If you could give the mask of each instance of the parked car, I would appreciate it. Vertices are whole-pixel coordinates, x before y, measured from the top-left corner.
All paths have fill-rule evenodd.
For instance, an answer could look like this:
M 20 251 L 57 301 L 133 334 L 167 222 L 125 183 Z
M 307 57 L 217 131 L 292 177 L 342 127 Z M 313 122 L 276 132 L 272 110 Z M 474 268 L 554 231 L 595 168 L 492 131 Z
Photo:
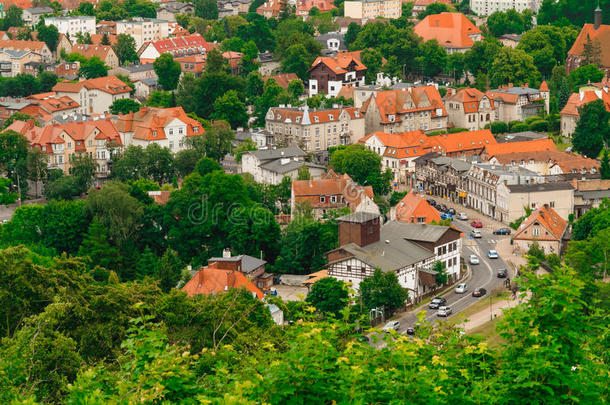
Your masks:
M 507 278 L 508 274 L 508 273 L 507 269 L 503 268 L 502 268 L 497 271 L 497 277 L 500 278 Z
M 487 291 L 486 290 L 485 288 L 477 288 L 472 292 L 472 296 L 475 297 L 481 297 L 485 295 Z
M 471 222 L 470 225 L 475 228 L 482 228 L 483 226 L 482 222 L 478 220 L 475 220 Z
M 459 294 L 465 293 L 468 289 L 468 287 L 466 283 L 461 283 L 457 285 L 455 289 L 455 292 Z
M 496 250 L 489 250 L 488 255 L 489 258 L 492 259 L 496 259 L 498 258 L 498 254 Z
M 443 212 L 447 212 L 448 210 L 447 206 L 443 204 L 441 204 L 437 206 L 438 209 Z
M 449 208 L 448 211 L 449 214 L 454 215 L 456 214 L 456 210 L 453 208 Z
M 433 206 L 437 205 L 436 204 L 436 202 L 432 199 L 427 199 L 427 201 L 426 199 L 427 203 Z
M 478 256 L 473 254 L 472 256 L 471 254 L 469 260 L 470 264 L 474 265 L 478 265 L 480 262 Z
M 475 229 L 474 228 L 471 232 L 472 237 L 475 238 L 482 238 L 482 236 L 479 230 Z
M 445 220 L 446 219 L 453 220 L 453 216 L 448 212 L 446 212 L 441 215 L 441 219 Z
M 446 299 L 442 297 L 436 297 L 430 302 L 429 307 L 431 309 L 438 309 L 438 308 L 446 303 Z
M 437 314 L 437 316 L 442 317 L 446 317 L 453 313 L 451 307 L 447 306 L 441 306 L 438 311 Z
M 510 233 L 511 233 L 509 228 L 500 228 L 498 229 L 493 231 L 493 234 L 500 235 L 510 235 Z
M 417 329 L 417 325 L 413 326 L 411 326 L 406 328 L 405 334 L 410 335 L 415 335 Z
M 460 213 L 456 215 L 458 216 L 456 218 L 460 220 L 467 220 L 468 218 L 467 214 L 463 212 Z
M 387 332 L 391 330 L 393 330 L 397 331 L 400 326 L 400 322 L 398 321 L 390 321 L 383 327 L 382 331 Z

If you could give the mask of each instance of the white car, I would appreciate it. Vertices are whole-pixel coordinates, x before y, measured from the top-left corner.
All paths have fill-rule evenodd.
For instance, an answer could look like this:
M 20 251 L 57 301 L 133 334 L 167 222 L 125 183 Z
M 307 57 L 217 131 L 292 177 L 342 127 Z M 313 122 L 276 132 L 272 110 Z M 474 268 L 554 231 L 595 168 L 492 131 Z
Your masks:
M 453 313 L 451 307 L 447 306 L 443 306 L 441 307 L 440 307 L 437 313 L 437 316 L 442 317 L 446 317 Z
M 459 294 L 463 294 L 463 293 L 467 292 L 468 288 L 467 284 L 465 283 L 461 283 L 457 285 L 455 289 L 455 292 Z
M 456 218 L 460 220 L 467 220 L 468 218 L 467 214 L 462 212 L 457 214 Z
M 489 250 L 488 255 L 489 258 L 492 259 L 496 259 L 498 258 L 498 254 L 496 250 Z
M 478 265 L 480 263 L 479 259 L 477 255 L 470 255 L 470 256 L 469 260 L 470 264 L 474 265 Z
M 474 228 L 471 232 L 471 236 L 474 238 L 482 238 L 482 236 L 479 230 L 475 229 Z
M 398 321 L 389 321 L 383 328 L 382 330 L 385 332 L 392 330 L 398 331 L 398 330 L 400 326 L 400 322 Z

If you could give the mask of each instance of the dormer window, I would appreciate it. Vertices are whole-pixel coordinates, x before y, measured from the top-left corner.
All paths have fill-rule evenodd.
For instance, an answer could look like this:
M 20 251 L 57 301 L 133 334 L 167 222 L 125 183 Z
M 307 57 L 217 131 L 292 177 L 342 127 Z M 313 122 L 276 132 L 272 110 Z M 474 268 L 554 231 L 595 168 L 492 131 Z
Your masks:
M 193 127 L 193 132 L 196 133 L 197 133 L 199 128 L 197 127 Z
M 388 118 L 389 121 L 391 122 L 395 122 L 395 115 L 389 115 Z
M 319 117 L 317 116 L 315 116 L 314 119 L 315 122 L 319 122 Z
M 153 132 L 153 137 L 157 137 L 157 132 L 155 129 Z
M 334 118 L 335 117 L 331 114 L 328 115 L 330 121 L 331 119 L 331 122 Z
M 359 118 L 357 117 L 359 117 L 359 112 L 357 111 L 354 112 L 355 117 Z

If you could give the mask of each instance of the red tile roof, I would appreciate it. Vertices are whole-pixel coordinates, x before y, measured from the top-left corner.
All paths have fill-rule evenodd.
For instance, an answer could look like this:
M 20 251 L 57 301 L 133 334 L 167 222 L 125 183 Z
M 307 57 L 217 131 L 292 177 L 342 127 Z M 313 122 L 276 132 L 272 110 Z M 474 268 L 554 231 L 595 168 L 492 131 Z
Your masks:
M 13 40 L 0 40 L 0 49 L 29 50 L 35 52 L 41 52 L 45 48 L 49 49 L 44 42 L 40 41 L 35 41 Z
M 187 131 L 186 136 L 194 136 L 204 134 L 205 130 L 199 122 L 188 117 L 182 107 L 167 108 L 143 107 L 137 112 L 132 112 L 120 116 L 116 124 L 119 131 L 123 133 L 128 132 L 134 132 L 133 138 L 143 140 L 150 141 L 166 139 L 164 128 L 174 120 L 177 119 L 187 124 Z
M 411 192 L 406 194 L 404 198 L 396 205 L 396 220 L 400 222 L 419 223 L 418 218 L 424 218 L 425 223 L 429 224 L 433 221 L 439 222 L 441 218 L 438 211 L 429 204 L 428 204 L 426 200 L 413 192 Z
M 480 35 L 481 31 L 467 19 L 465 15 L 457 13 L 444 12 L 440 14 L 428 15 L 414 27 L 414 32 L 426 41 L 433 39 L 437 40 L 441 46 L 448 48 L 469 48 L 473 46 L 474 42 L 472 35 Z
M 308 115 L 310 123 L 321 123 L 338 121 L 341 114 L 345 112 L 353 119 L 363 118 L 356 107 L 343 107 L 345 108 L 328 109 L 313 111 L 308 111 Z M 289 120 L 293 123 L 303 123 L 304 110 L 296 108 L 289 108 L 273 107 L 269 110 L 274 114 L 274 119 L 284 121 Z
M 274 79 L 279 86 L 285 89 L 287 88 L 289 83 L 293 80 L 300 80 L 296 74 L 294 73 L 285 73 L 281 74 L 268 76 L 264 76 L 263 78 L 265 82 L 269 79 Z
M 602 66 L 610 67 L 610 25 L 600 25 L 596 31 L 594 24 L 584 24 L 584 25 L 569 51 L 568 50 L 568 55 L 577 56 L 583 55 L 584 51 L 584 46 L 589 39 L 593 42 L 598 42 L 601 49 L 600 61 Z
M 396 90 L 380 91 L 375 95 L 370 97 L 361 107 L 361 112 L 365 113 L 371 102 L 376 103 L 381 119 L 381 124 L 388 124 L 394 122 L 401 122 L 400 114 L 404 114 L 409 112 L 430 111 L 432 117 L 435 118 L 447 115 L 443 101 L 436 87 L 432 86 L 420 86 L 401 90 Z M 394 121 L 389 120 L 388 115 L 394 115 Z
M 473 150 L 481 149 L 492 146 L 498 146 L 497 141 L 489 129 L 483 129 L 485 130 L 469 131 L 449 134 L 445 134 L 429 137 L 429 142 L 440 146 L 444 152 L 448 153 Z
M 567 227 L 567 222 L 562 218 L 549 206 L 545 205 L 544 207 L 533 212 L 520 226 L 516 233 L 514 234 L 513 239 L 520 240 L 530 240 L 553 241 L 560 240 L 564 234 Z M 540 229 L 539 235 L 533 235 L 532 227 L 540 226 L 544 229 Z
M 528 152 L 550 150 L 557 150 L 555 143 L 550 139 L 539 139 L 527 141 L 515 142 L 510 142 L 490 144 L 485 147 L 487 156 L 494 156 L 505 153 L 524 152 Z
M 91 34 L 91 39 L 93 44 L 96 45 L 101 45 L 102 40 L 104 35 L 102 34 Z M 116 44 L 118 40 L 118 36 L 113 34 L 112 34 L 107 35 L 111 46 L 112 45 Z
M 296 180 L 292 182 L 292 188 L 295 202 L 310 201 L 312 208 L 338 208 L 348 205 L 353 212 L 365 196 L 372 199 L 374 194 L 371 186 L 362 187 L 357 185 L 348 174 L 338 175 L 331 170 L 320 179 L 300 180 Z M 329 196 L 337 196 L 336 202 L 332 203 Z M 325 202 L 320 201 L 320 196 L 325 196 Z
M 548 92 L 550 91 L 547 83 L 544 79 L 540 86 L 540 89 L 538 89 L 542 92 Z
M 222 293 L 232 289 L 244 288 L 256 295 L 259 300 L 263 299 L 264 295 L 261 290 L 248 280 L 246 276 L 240 272 L 232 270 L 223 270 L 218 268 L 216 262 L 201 268 L 186 284 L 182 289 L 190 296 L 201 294 L 209 295 Z
M 607 89 L 601 89 L 597 90 L 585 90 L 578 93 L 573 93 L 569 98 L 564 107 L 559 114 L 564 115 L 579 116 L 578 109 L 587 103 L 601 99 L 604 103 L 606 107 L 606 110 L 610 112 L 610 91 Z
M 190 35 L 166 39 L 145 43 L 150 44 L 161 54 L 169 52 L 173 54 L 174 57 L 186 56 L 196 54 L 201 54 L 209 51 L 217 47 L 218 44 L 209 43 L 199 34 Z
M 540 151 L 534 151 L 524 152 L 520 151 L 508 153 L 499 153 L 489 158 L 495 157 L 499 164 L 518 164 L 522 161 L 527 162 L 534 159 L 534 162 L 547 162 L 558 165 L 564 173 L 571 173 L 573 168 L 579 171 L 583 169 L 589 171 L 593 168 L 599 168 L 599 163 L 597 160 L 583 157 L 577 154 L 555 150 L 544 150 Z
M 31 1 L 29 0 L 0 0 L 0 3 L 3 5 L 5 14 L 11 5 L 16 5 L 18 8 L 23 9 L 32 8 L 33 6 Z
M 467 113 L 471 113 L 478 112 L 479 102 L 487 95 L 475 88 L 465 88 L 463 89 L 459 89 L 454 95 L 447 97 L 446 102 L 457 102 L 463 104 L 464 112 Z M 492 110 L 495 109 L 495 105 L 492 99 L 488 97 Z
M 105 61 L 109 53 L 115 53 L 111 46 L 107 45 L 101 45 L 79 44 L 75 44 L 72 48 L 72 53 L 78 53 L 84 56 L 89 59 L 95 55 L 103 61 Z
M 367 70 L 366 66 L 361 62 L 360 57 L 361 51 L 355 51 L 351 52 L 340 52 L 334 57 L 318 57 L 312 64 L 311 70 L 319 64 L 322 63 L 326 65 L 330 69 L 337 74 L 343 74 L 353 70 L 357 71 L 360 70 Z
M 56 92 L 79 93 L 83 86 L 89 89 L 97 89 L 110 94 L 119 94 L 132 92 L 132 90 L 129 86 L 115 76 L 107 76 L 87 80 L 76 83 L 64 82 L 60 82 L 55 85 L 52 90 Z
M 297 0 L 296 15 L 303 16 L 307 16 L 310 10 L 314 7 L 318 8 L 320 12 L 326 12 L 336 8 L 331 0 Z

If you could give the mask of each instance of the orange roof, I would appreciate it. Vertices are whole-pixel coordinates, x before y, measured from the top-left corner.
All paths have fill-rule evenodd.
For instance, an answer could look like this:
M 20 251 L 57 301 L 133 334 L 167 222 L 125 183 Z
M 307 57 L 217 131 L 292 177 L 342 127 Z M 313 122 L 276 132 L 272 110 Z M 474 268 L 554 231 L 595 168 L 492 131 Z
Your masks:
M 36 51 L 41 52 L 44 48 L 48 48 L 45 43 L 46 42 L 38 41 L 12 40 L 0 40 L 0 49 L 6 49 L 25 50 Z
M 74 44 L 71 52 L 80 54 L 84 56 L 89 59 L 94 56 L 96 56 L 104 62 L 110 52 L 115 53 L 111 46 L 107 45 L 101 45 L 79 44 Z
M 536 162 L 548 162 L 557 165 L 561 168 L 563 173 L 570 173 L 573 169 L 580 171 L 584 169 L 589 172 L 593 168 L 599 168 L 599 163 L 597 160 L 584 157 L 580 155 L 572 153 L 554 150 L 545 150 L 541 151 L 536 151 L 524 152 L 520 151 L 509 153 L 500 153 L 493 156 L 500 164 L 519 164 L 521 161 L 528 162 L 533 159 Z
M 89 89 L 97 89 L 112 94 L 120 94 L 129 92 L 133 90 L 126 84 L 115 76 L 107 76 L 87 80 L 76 83 L 64 82 L 60 82 L 55 85 L 52 90 L 56 92 L 79 93 L 83 86 Z
M 446 102 L 454 102 L 463 103 L 464 113 L 471 113 L 478 112 L 479 102 L 485 97 L 489 98 L 490 103 L 492 110 L 495 109 L 495 105 L 492 99 L 486 96 L 486 94 L 482 92 L 475 88 L 466 88 L 460 89 L 454 95 L 447 97 Z
M 431 144 L 439 146 L 447 153 L 471 150 L 476 149 L 482 149 L 486 147 L 495 146 L 499 145 L 489 129 L 483 129 L 483 130 L 460 132 L 459 133 L 445 134 L 429 137 L 429 141 Z
M 417 218 L 424 218 L 424 222 L 429 224 L 433 221 L 439 222 L 441 219 L 438 211 L 434 208 L 424 199 L 414 192 L 406 194 L 404 198 L 400 201 L 396 207 L 396 220 L 400 222 L 419 223 L 421 222 Z
M 32 8 L 33 6 L 31 1 L 29 0 L 0 0 L 0 3 L 3 5 L 5 13 L 11 5 L 14 5 L 21 9 L 25 9 Z
M 300 80 L 296 74 L 294 73 L 286 73 L 282 74 L 268 76 L 264 76 L 263 78 L 265 82 L 269 79 L 271 79 L 271 78 L 275 80 L 279 86 L 285 89 L 287 88 L 289 83 L 294 80 Z
M 102 34 L 91 34 L 91 38 L 93 45 L 101 45 L 102 40 L 104 35 Z M 111 34 L 107 35 L 111 46 L 117 43 L 118 39 L 117 35 Z
M 381 119 L 381 124 L 388 124 L 394 122 L 401 122 L 402 120 L 399 114 L 404 114 L 409 112 L 430 111 L 433 118 L 447 115 L 443 101 L 436 87 L 432 86 L 420 86 L 406 89 L 382 91 L 371 97 L 362 105 L 361 110 L 365 114 L 371 102 L 376 103 Z M 394 115 L 394 121 L 390 120 L 389 115 Z
M 519 152 L 526 152 L 550 150 L 557 150 L 556 146 L 552 140 L 544 138 L 546 139 L 539 139 L 527 141 L 515 142 L 510 142 L 490 144 L 485 147 L 487 156 L 491 157 L 500 154 Z
M 543 208 L 537 210 L 530 215 L 520 226 L 516 233 L 514 234 L 513 239 L 524 240 L 560 240 L 564 234 L 567 227 L 567 222 L 562 218 L 549 206 L 545 204 Z M 540 230 L 539 235 L 533 235 L 533 230 L 530 229 L 534 226 L 540 226 L 544 228 Z
M 573 93 L 569 98 L 564 107 L 559 114 L 566 115 L 579 116 L 578 109 L 584 105 L 590 102 L 595 101 L 599 99 L 603 100 L 606 107 L 606 110 L 610 112 L 610 92 L 606 89 L 602 89 L 598 90 L 590 90 L 582 91 L 578 93 Z
M 351 119 L 364 118 L 359 113 L 357 107 L 344 107 L 346 108 L 327 109 L 315 111 L 308 111 L 308 118 L 311 123 L 321 123 L 339 121 L 340 115 L 344 112 L 348 114 Z M 274 114 L 275 120 L 285 122 L 287 119 L 294 123 L 303 123 L 305 111 L 298 108 L 287 108 L 273 107 L 269 110 Z
M 550 91 L 547 83 L 544 79 L 540 86 L 540 89 L 538 89 L 542 92 L 548 92 Z
M 190 296 L 201 294 L 209 295 L 222 293 L 232 289 L 244 288 L 249 291 L 255 294 L 259 300 L 263 299 L 264 295 L 261 290 L 248 280 L 246 276 L 240 272 L 232 270 L 225 270 L 217 268 L 217 263 L 213 263 L 201 268 L 185 285 L 182 289 Z
M 414 6 L 426 7 L 427 6 L 431 4 L 438 3 L 442 3 L 450 6 L 454 6 L 450 0 L 417 0 L 414 2 Z
M 121 133 L 130 132 L 134 133 L 133 138 L 143 140 L 150 141 L 166 139 L 165 131 L 165 127 L 170 124 L 173 120 L 177 119 L 185 123 L 187 127 L 187 131 L 186 136 L 202 135 L 205 131 L 201 124 L 197 121 L 188 117 L 182 107 L 167 108 L 147 107 L 142 107 L 139 111 L 119 116 L 116 126 Z
M 280 10 L 281 4 L 279 0 L 269 0 L 264 3 L 256 9 L 256 13 L 259 14 L 263 15 L 268 12 L 269 13 L 274 17 L 278 15 Z
M 28 140 L 31 146 L 42 150 L 47 153 L 51 154 L 53 153 L 52 144 L 61 144 L 65 142 L 60 135 L 63 133 L 63 129 L 56 124 L 43 127 L 38 127 L 34 125 L 34 120 L 30 120 L 26 122 L 22 121 L 15 121 L 5 130 L 12 130 L 25 136 Z
M 579 56 L 583 55 L 584 51 L 584 46 L 590 38 L 591 42 L 596 42 L 600 45 L 601 51 L 600 60 L 601 58 L 601 66 L 610 67 L 610 25 L 600 25 L 597 30 L 595 28 L 593 24 L 584 24 L 584 25 L 569 51 L 568 50 L 568 55 Z
M 40 118 L 44 121 L 48 121 L 53 118 L 53 113 L 68 110 L 72 110 L 77 108 L 81 105 L 67 96 L 56 97 L 54 92 L 49 93 L 44 93 L 33 95 L 26 98 L 33 102 L 19 111 Z
M 337 208 L 345 206 L 349 206 L 353 212 L 361 202 L 364 196 L 366 196 L 372 199 L 374 194 L 371 186 L 362 187 L 357 185 L 348 174 L 338 175 L 331 170 L 320 179 L 300 180 L 296 180 L 292 182 L 292 190 L 296 202 L 309 201 L 313 208 Z M 336 202 L 331 202 L 330 196 L 336 196 Z M 319 201 L 321 196 L 326 197 L 324 202 Z
M 308 70 L 310 71 L 319 64 L 322 63 L 334 72 L 341 74 L 349 72 L 349 71 L 366 70 L 366 66 L 361 62 L 360 55 L 362 51 L 354 51 L 352 52 L 340 52 L 334 57 L 319 57 L 313 62 L 312 67 Z
M 481 31 L 467 19 L 465 15 L 457 13 L 444 12 L 440 14 L 428 15 L 414 27 L 414 32 L 426 41 L 433 39 L 437 40 L 441 46 L 448 48 L 469 48 L 473 46 L 474 42 L 472 35 L 481 34 Z
M 328 0 L 297 0 L 296 15 L 308 15 L 309 11 L 314 7 L 318 8 L 321 12 L 325 12 L 329 11 L 335 7 L 332 1 Z

